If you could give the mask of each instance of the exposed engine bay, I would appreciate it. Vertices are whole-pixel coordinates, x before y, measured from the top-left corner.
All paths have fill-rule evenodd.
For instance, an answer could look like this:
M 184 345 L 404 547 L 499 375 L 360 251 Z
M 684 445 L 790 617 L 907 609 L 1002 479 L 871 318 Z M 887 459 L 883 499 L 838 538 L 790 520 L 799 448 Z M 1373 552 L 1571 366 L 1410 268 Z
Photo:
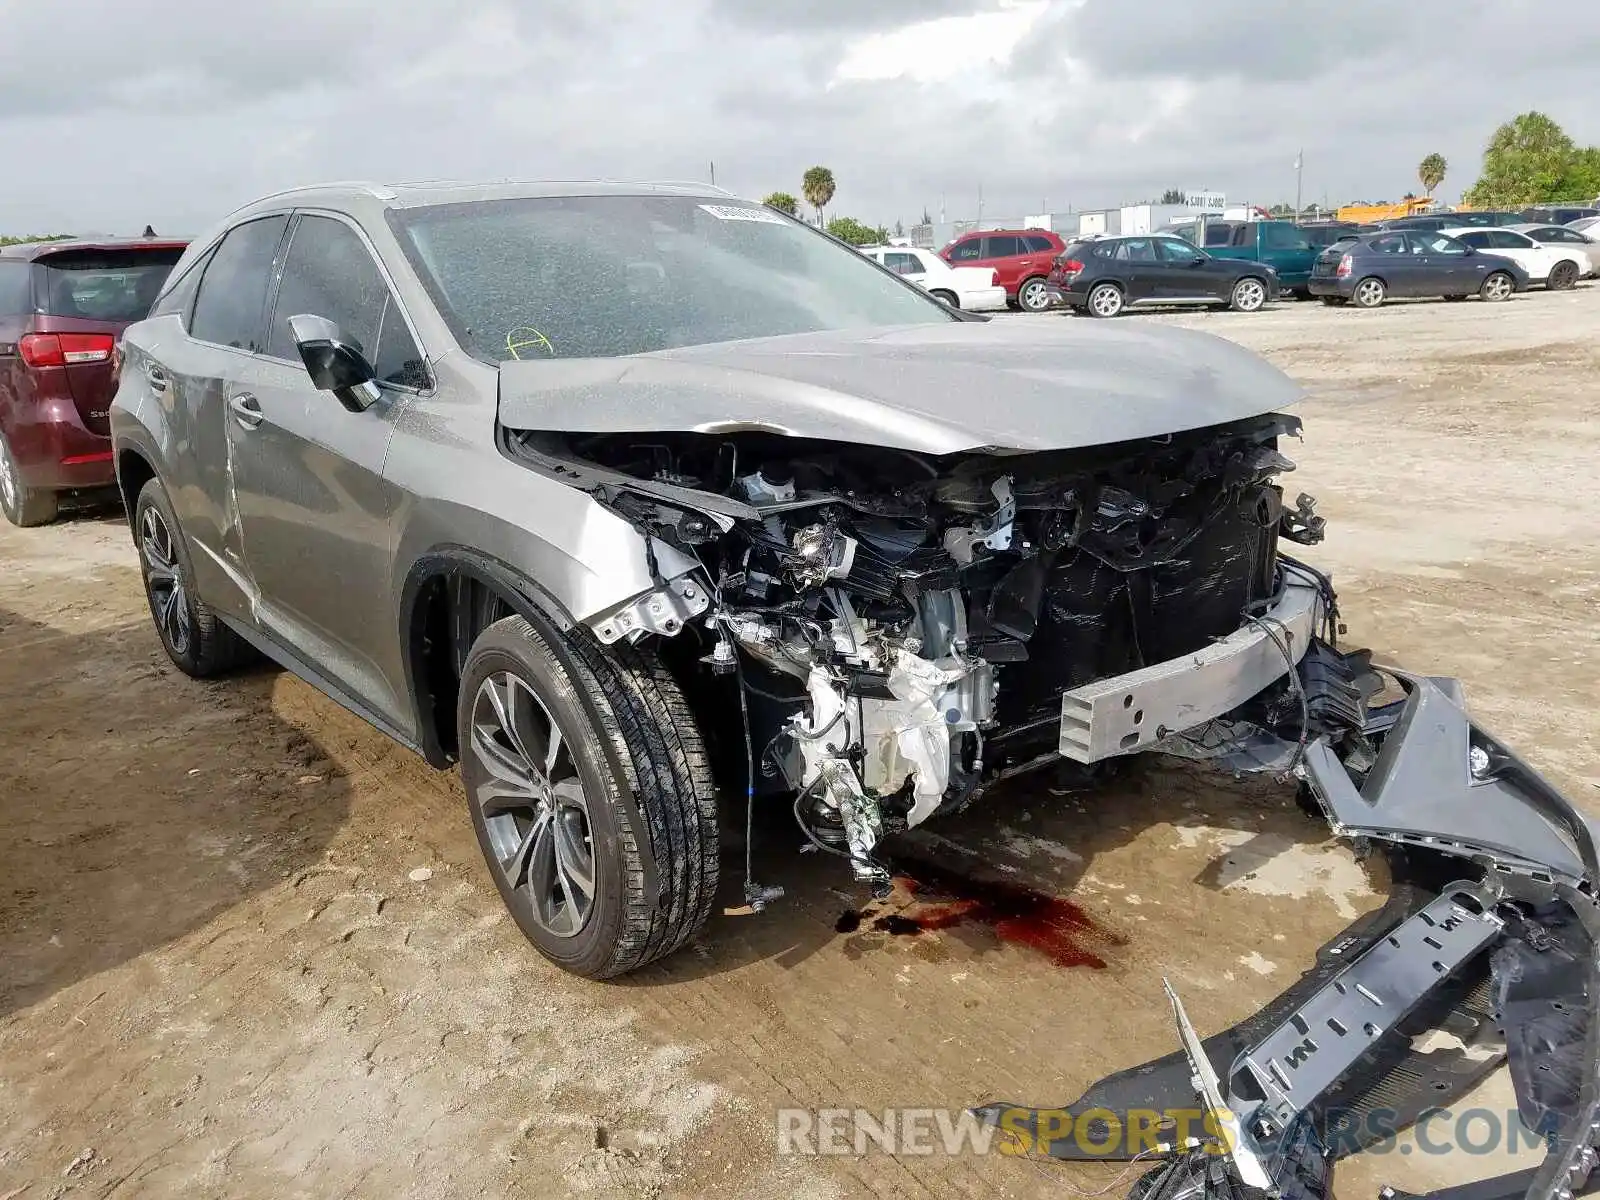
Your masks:
M 1316 542 L 1323 532 L 1309 496 L 1286 508 L 1277 478 L 1294 467 L 1277 449 L 1279 438 L 1299 431 L 1296 417 L 1275 414 L 1135 443 L 1025 454 L 967 453 L 937 457 L 901 450 L 814 441 L 765 432 L 554 435 L 513 433 L 511 452 L 554 465 L 643 532 L 695 556 L 705 572 L 699 588 L 681 579 L 595 625 L 603 642 L 697 626 L 710 635 L 704 662 L 712 672 L 737 674 L 757 755 L 751 789 L 794 792 L 796 816 L 814 841 L 844 851 L 862 880 L 887 881 L 872 852 L 884 834 L 970 802 L 992 781 L 1067 756 L 1089 764 L 1106 753 L 1062 745 L 1063 696 L 1078 685 L 1122 676 L 1204 650 L 1265 614 L 1286 583 L 1278 540 Z M 1134 727 L 1119 736 L 1115 753 L 1132 753 L 1185 737 L 1218 713 L 1168 727 L 1130 706 Z M 1273 679 L 1290 675 L 1306 641 L 1269 650 Z M 1332 595 L 1324 587 L 1318 623 L 1331 618 Z

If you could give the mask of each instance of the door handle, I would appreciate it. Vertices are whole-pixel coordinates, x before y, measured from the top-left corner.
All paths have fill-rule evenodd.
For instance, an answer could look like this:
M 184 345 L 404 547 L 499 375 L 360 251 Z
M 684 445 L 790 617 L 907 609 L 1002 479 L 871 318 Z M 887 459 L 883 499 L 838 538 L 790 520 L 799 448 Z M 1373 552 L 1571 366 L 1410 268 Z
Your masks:
M 230 398 L 228 405 L 236 421 L 245 429 L 255 429 L 263 422 L 264 416 L 259 403 L 254 396 L 247 393 L 239 393 Z
M 152 362 L 147 362 L 144 367 L 144 372 L 151 389 L 157 392 L 163 392 L 167 391 L 169 384 L 168 376 L 161 367 Z

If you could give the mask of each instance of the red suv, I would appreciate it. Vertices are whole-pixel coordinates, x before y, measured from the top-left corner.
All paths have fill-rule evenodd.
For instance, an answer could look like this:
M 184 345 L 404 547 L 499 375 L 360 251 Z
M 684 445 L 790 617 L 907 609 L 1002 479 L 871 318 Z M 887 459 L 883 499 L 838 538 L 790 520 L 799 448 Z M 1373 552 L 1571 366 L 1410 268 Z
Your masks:
M 977 231 L 960 235 L 939 252 L 941 257 L 955 267 L 989 267 L 995 270 L 997 283 L 1004 288 L 1010 305 L 1032 312 L 1044 312 L 1051 304 L 1045 281 L 1055 257 L 1065 249 L 1066 243 L 1053 232 L 1038 229 Z
M 0 247 L 0 509 L 13 524 L 30 527 L 54 520 L 60 493 L 113 486 L 114 471 L 107 412 L 116 389 L 115 354 L 122 330 L 145 317 L 187 242 L 150 239 L 40 242 Z

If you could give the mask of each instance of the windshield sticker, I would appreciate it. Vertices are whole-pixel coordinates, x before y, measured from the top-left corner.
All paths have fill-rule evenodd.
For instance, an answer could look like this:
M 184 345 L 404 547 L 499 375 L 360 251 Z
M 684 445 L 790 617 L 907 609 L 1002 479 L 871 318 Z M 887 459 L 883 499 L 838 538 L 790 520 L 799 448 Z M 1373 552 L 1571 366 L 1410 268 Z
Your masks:
M 700 204 L 698 207 L 712 216 L 722 220 L 738 220 L 780 224 L 785 224 L 784 218 L 772 210 L 761 207 Z

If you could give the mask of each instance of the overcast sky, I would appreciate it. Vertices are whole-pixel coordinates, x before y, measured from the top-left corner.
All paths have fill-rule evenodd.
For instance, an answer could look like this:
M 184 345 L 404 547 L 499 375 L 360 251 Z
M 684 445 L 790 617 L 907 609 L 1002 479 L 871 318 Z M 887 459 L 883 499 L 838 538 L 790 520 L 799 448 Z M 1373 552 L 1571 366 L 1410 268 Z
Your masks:
M 1600 142 L 1600 3 L 1595 0 L 659 0 L 525 0 L 517 5 L 434 0 L 256 0 L 232 7 L 209 0 L 0 0 L 0 232 L 196 232 L 238 204 L 284 186 L 331 179 L 549 178 L 704 179 L 715 161 L 717 183 L 749 196 L 798 188 L 806 166 L 830 165 L 839 183 L 832 211 L 890 225 L 945 208 L 951 219 L 976 216 L 980 184 L 988 216 L 1133 202 L 1175 187 L 1224 191 L 1232 202 L 1293 200 L 1295 153 L 1305 148 L 1305 200 L 1395 199 L 1416 184 L 1415 164 L 1433 150 L 1451 163 L 1441 195 L 1451 199 L 1475 179 L 1483 143 L 1501 119 L 1537 107 L 1586 144 Z

